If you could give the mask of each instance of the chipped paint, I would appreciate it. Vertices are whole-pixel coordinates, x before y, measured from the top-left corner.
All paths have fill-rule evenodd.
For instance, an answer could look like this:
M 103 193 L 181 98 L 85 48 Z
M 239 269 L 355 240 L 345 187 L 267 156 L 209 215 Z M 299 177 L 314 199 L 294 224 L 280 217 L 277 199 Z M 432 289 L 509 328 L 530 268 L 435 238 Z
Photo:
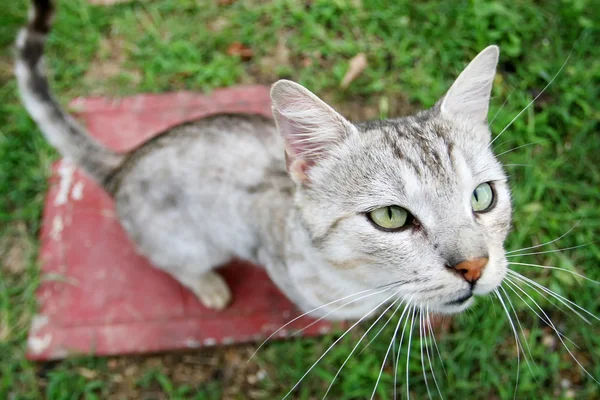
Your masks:
M 202 345 L 201 344 L 199 341 L 192 338 L 189 338 L 185 340 L 185 346 L 188 348 L 198 348 Z
M 225 345 L 229 345 L 234 343 L 235 341 L 233 337 L 224 337 L 222 340 L 222 344 Z
M 57 215 L 53 218 L 52 223 L 52 227 L 50 233 L 51 238 L 56 241 L 60 241 L 62 237 L 62 233 L 64 226 L 62 217 L 59 215 Z
M 319 328 L 319 333 L 322 334 L 326 334 L 330 332 L 331 332 L 331 331 L 330 327 L 327 326 L 323 326 Z
M 49 321 L 48 317 L 44 315 L 36 315 L 32 318 L 31 327 L 31 333 L 35 334 L 38 331 L 47 325 Z
M 73 186 L 73 188 L 71 192 L 71 198 L 74 200 L 78 201 L 82 199 L 83 197 L 84 182 L 80 181 L 77 181 Z
M 54 205 L 59 206 L 65 204 L 68 200 L 68 196 L 70 188 L 72 183 L 75 166 L 70 162 L 64 159 L 63 159 L 57 171 L 60 178 L 59 183 L 59 189 L 54 201 Z
M 28 338 L 28 348 L 30 352 L 37 355 L 43 353 L 48 348 L 51 343 L 52 339 L 52 333 L 47 333 L 40 337 L 32 335 Z

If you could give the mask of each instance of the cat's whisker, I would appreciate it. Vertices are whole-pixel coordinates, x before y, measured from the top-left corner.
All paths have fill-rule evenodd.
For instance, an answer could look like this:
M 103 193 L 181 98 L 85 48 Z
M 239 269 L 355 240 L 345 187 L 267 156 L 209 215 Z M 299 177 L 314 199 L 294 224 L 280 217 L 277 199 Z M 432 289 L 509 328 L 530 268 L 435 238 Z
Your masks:
M 520 344 L 525 360 L 532 375 L 537 382 L 535 375 L 530 363 L 529 358 L 535 364 L 528 341 L 521 323 L 516 310 L 510 297 L 504 287 L 500 286 L 499 288 L 503 292 L 505 297 L 511 308 L 516 321 L 520 331 L 523 339 Z M 523 342 L 525 342 L 525 347 L 523 346 Z
M 533 267 L 544 269 L 556 270 L 574 275 L 591 282 L 595 284 L 600 284 L 600 281 L 597 281 L 585 276 L 585 275 L 563 268 L 552 266 L 548 266 L 536 264 L 516 262 L 508 262 L 509 265 L 513 265 Z
M 532 142 L 522 145 L 515 147 L 500 153 L 495 156 L 498 157 L 499 157 L 503 155 L 519 149 L 544 142 L 544 140 L 540 140 L 538 141 Z
M 512 254 L 537 248 L 545 246 L 553 243 L 565 237 L 570 233 L 577 227 L 580 222 L 581 221 L 577 221 L 569 230 L 557 238 L 547 242 L 540 244 L 532 246 L 514 250 L 506 252 L 506 255 Z
M 399 301 L 402 299 L 398 298 L 387 307 L 380 315 L 371 325 L 361 337 L 338 370 L 331 382 L 323 397 L 324 400 L 332 388 L 334 383 L 336 379 L 339 375 L 344 367 L 356 350 L 360 344 L 368 334 L 376 325 L 381 318 Z M 407 302 L 405 309 L 401 315 L 400 320 L 402 319 L 405 313 L 409 306 L 412 296 Z M 397 312 L 398 308 L 397 308 L 388 319 L 388 323 Z
M 511 269 L 511 276 L 518 282 L 523 284 L 532 289 L 559 310 L 566 315 L 569 314 L 561 307 L 566 306 L 568 310 L 575 314 L 585 322 L 591 324 L 590 320 L 576 310 L 571 307 L 567 304 L 565 304 L 559 300 L 557 305 L 557 303 L 554 302 L 558 300 L 544 291 L 539 290 L 537 287 L 526 281 L 519 276 L 512 274 L 513 271 Z M 508 277 L 505 278 L 508 279 Z
M 575 314 L 581 319 L 588 324 L 591 324 L 591 321 L 582 314 L 573 308 L 551 295 L 546 292 L 539 289 L 535 286 L 519 277 L 515 275 L 511 275 L 517 280 L 515 281 L 523 284 L 532 289 L 550 303 L 566 315 L 569 314 L 560 306 L 564 306 L 568 308 L 568 310 Z M 559 301 L 559 304 L 556 304 L 555 301 Z
M 398 346 L 398 352 L 396 356 L 396 359 L 394 373 L 394 400 L 396 400 L 397 392 L 397 379 L 399 363 L 403 340 L 407 325 L 408 325 L 408 320 L 409 318 L 407 313 L 407 315 L 404 324 L 400 340 L 400 342 Z M 414 313 L 414 305 L 409 312 L 410 314 L 410 312 Z
M 378 331 L 367 343 L 361 350 L 358 355 L 360 356 L 366 349 L 379 335 L 383 330 L 389 323 L 391 320 L 391 318 L 390 317 Z
M 568 62 L 573 52 L 571 52 L 553 77 L 543 89 L 527 104 L 523 110 L 518 113 L 494 139 L 490 142 L 489 146 L 495 142 L 524 112 L 542 95 L 555 80 L 562 71 Z
M 407 350 L 406 373 L 406 387 L 407 399 L 410 399 L 409 373 L 410 369 L 409 370 L 410 358 L 411 344 L 414 325 L 414 319 L 416 311 L 416 306 L 413 306 L 413 310 L 411 318 L 411 323 L 409 333 L 408 346 Z
M 437 342 L 434 329 L 428 314 L 427 317 L 427 322 L 432 339 L 437 353 L 445 376 L 447 377 L 447 372 L 446 372 L 442 357 Z
M 516 346 L 517 346 L 517 374 L 514 393 L 514 400 L 516 397 L 518 387 L 520 371 L 520 359 L 521 347 L 519 337 L 516 329 L 509 312 L 501 295 L 497 288 L 494 291 L 502 306 L 504 310 L 514 334 Z
M 507 287 L 516 294 L 525 305 L 543 322 L 548 326 L 552 328 L 551 321 L 546 320 L 546 318 L 538 313 L 535 309 L 529 305 L 521 295 L 514 290 L 512 286 L 517 287 L 520 291 L 524 290 L 517 283 L 509 278 L 506 278 L 507 282 L 511 285 L 507 286 Z M 560 335 L 574 345 L 577 346 L 574 342 L 561 332 L 556 329 L 556 333 Z
M 529 167 L 534 168 L 535 166 L 528 164 L 518 164 L 512 163 L 514 164 L 503 164 L 504 167 Z
M 530 295 L 517 285 L 515 287 L 517 288 L 534 303 L 541 313 L 545 316 L 547 320 L 550 324 L 551 329 L 556 333 L 557 337 L 561 342 L 563 346 L 567 351 L 571 357 L 579 366 L 585 373 L 589 377 L 595 382 L 600 385 L 600 383 L 594 376 L 590 374 L 587 370 L 575 356 L 565 343 L 563 339 L 564 335 L 559 332 L 550 318 L 542 308 Z
M 422 369 L 425 384 L 429 399 L 432 398 L 428 382 L 427 375 L 425 368 L 425 359 L 423 349 L 423 344 L 424 336 L 423 330 L 424 326 L 423 319 L 423 311 L 421 308 L 419 311 L 419 336 L 420 354 Z
M 587 246 L 597 242 L 594 241 L 590 242 L 579 245 L 569 247 L 543 251 L 518 254 L 516 254 L 507 255 L 506 258 L 524 256 L 543 254 L 558 252 L 566 251 L 575 249 Z
M 508 95 L 501 106 L 498 110 L 494 115 L 490 122 L 488 123 L 488 127 L 492 127 L 491 126 L 504 107 L 505 106 L 512 95 L 515 89 L 513 88 Z
M 398 322 L 393 334 L 392 338 L 388 347 L 382 363 L 380 371 L 377 379 L 370 399 L 372 400 L 375 396 L 376 391 L 382 375 L 391 347 L 394 342 L 404 314 L 408 308 L 408 304 L 407 304 Z M 401 305 L 399 305 L 394 312 L 395 314 Z
M 323 308 L 347 299 L 364 293 L 370 293 L 378 289 L 367 289 L 350 295 L 345 296 L 341 298 L 317 307 L 298 316 L 288 322 L 275 331 L 264 340 L 257 348 L 250 357 L 247 362 L 249 362 L 268 341 L 278 333 L 285 328 L 296 321 L 310 314 Z M 390 289 L 386 288 L 381 290 L 374 293 L 371 293 L 349 302 L 339 308 L 343 307 L 350 304 L 355 301 L 368 297 L 379 294 Z M 329 314 L 326 314 L 318 320 L 322 319 Z
M 426 310 L 424 320 L 425 325 L 424 330 L 427 329 L 427 334 L 425 344 L 426 353 L 428 360 L 430 369 L 436 388 L 441 399 L 443 399 L 443 396 L 437 381 L 437 379 L 434 371 L 432 359 L 433 355 L 433 349 L 431 350 L 431 354 L 430 356 L 429 348 L 427 340 L 427 336 L 434 338 L 433 337 L 433 333 L 431 329 L 431 324 L 428 322 L 430 321 L 429 316 L 429 306 L 427 303 Z
M 391 299 L 397 293 L 394 293 L 377 305 L 352 325 L 337 339 L 328 347 L 325 351 L 312 365 L 286 394 L 282 399 L 282 400 L 288 397 L 299 385 L 302 381 L 314 368 L 333 348 L 336 344 L 340 342 L 351 330 L 359 324 L 381 306 Z
M 513 270 L 509 270 L 511 275 L 517 279 L 524 282 L 525 284 L 529 283 L 528 287 L 532 285 L 543 291 L 549 295 L 553 297 L 572 311 L 578 315 L 585 321 L 590 325 L 590 321 L 585 318 L 580 314 L 569 306 L 569 304 L 588 315 L 597 320 L 600 321 L 600 318 L 586 309 L 574 302 L 557 293 L 546 287 L 524 276 Z

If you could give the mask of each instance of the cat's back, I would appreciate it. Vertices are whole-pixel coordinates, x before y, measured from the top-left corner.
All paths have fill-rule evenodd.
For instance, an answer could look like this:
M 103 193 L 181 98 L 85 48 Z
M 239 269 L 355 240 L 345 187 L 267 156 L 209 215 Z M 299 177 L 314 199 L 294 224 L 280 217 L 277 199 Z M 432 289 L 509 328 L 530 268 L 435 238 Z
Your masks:
M 139 244 L 148 240 L 146 230 L 161 226 L 176 230 L 180 241 L 184 240 L 183 235 L 193 238 L 205 233 L 216 241 L 220 235 L 225 240 L 231 240 L 235 234 L 244 237 L 253 236 L 253 227 L 248 222 L 259 194 L 271 188 L 284 189 L 292 184 L 286 172 L 283 145 L 272 120 L 257 116 L 234 115 L 219 115 L 178 126 L 151 140 L 132 153 L 110 182 L 109 188 L 114 197 L 118 214 L 124 227 Z
M 285 171 L 284 159 L 281 140 L 272 121 L 263 117 L 250 115 L 219 115 L 177 126 L 149 141 L 131 153 L 110 182 L 109 188 L 115 195 L 122 191 L 124 185 L 138 185 L 146 187 L 151 183 L 171 186 L 176 183 L 182 184 L 205 183 L 209 181 L 217 181 L 222 185 L 234 184 L 251 185 L 261 178 L 265 169 L 280 169 Z

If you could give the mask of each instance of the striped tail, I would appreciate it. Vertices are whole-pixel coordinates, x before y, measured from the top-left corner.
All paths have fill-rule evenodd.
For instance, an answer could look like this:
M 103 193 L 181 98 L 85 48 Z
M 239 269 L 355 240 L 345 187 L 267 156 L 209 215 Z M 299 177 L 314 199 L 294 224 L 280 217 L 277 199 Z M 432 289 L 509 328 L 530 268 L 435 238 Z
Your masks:
M 46 138 L 62 155 L 82 168 L 99 183 L 104 186 L 114 171 L 121 165 L 125 156 L 114 152 L 102 146 L 89 136 L 84 128 L 62 109 L 51 93 L 43 66 L 43 54 L 46 38 L 50 30 L 55 8 L 52 0 L 32 0 L 33 7 L 30 12 L 28 25 L 19 32 L 16 44 L 16 57 L 15 70 L 22 102 L 29 113 L 35 121 Z

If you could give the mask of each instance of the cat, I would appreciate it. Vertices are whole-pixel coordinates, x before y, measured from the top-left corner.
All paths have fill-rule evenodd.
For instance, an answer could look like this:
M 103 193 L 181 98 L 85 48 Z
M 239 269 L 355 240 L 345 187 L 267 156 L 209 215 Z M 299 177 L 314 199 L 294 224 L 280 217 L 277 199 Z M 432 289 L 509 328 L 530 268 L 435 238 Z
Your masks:
M 474 297 L 494 292 L 508 273 L 504 245 L 511 223 L 511 197 L 505 172 L 490 148 L 491 135 L 486 119 L 499 53 L 498 46 L 489 46 L 474 58 L 434 107 L 404 118 L 352 123 L 303 86 L 284 79 L 273 84 L 271 94 L 274 121 L 252 115 L 219 115 L 175 127 L 127 154 L 116 153 L 95 142 L 75 120 L 62 110 L 51 94 L 42 64 L 45 39 L 50 31 L 54 5 L 50 0 L 35 0 L 27 27 L 19 33 L 15 71 L 23 104 L 51 144 L 90 175 L 112 195 L 121 224 L 146 258 L 190 289 L 207 308 L 224 309 L 232 299 L 228 286 L 214 269 L 235 257 L 261 264 L 284 294 L 303 311 L 312 311 L 331 320 L 363 318 L 379 306 L 397 300 L 417 308 L 445 314 L 461 313 L 474 303 Z M 339 299 L 352 299 L 343 306 L 337 306 Z

